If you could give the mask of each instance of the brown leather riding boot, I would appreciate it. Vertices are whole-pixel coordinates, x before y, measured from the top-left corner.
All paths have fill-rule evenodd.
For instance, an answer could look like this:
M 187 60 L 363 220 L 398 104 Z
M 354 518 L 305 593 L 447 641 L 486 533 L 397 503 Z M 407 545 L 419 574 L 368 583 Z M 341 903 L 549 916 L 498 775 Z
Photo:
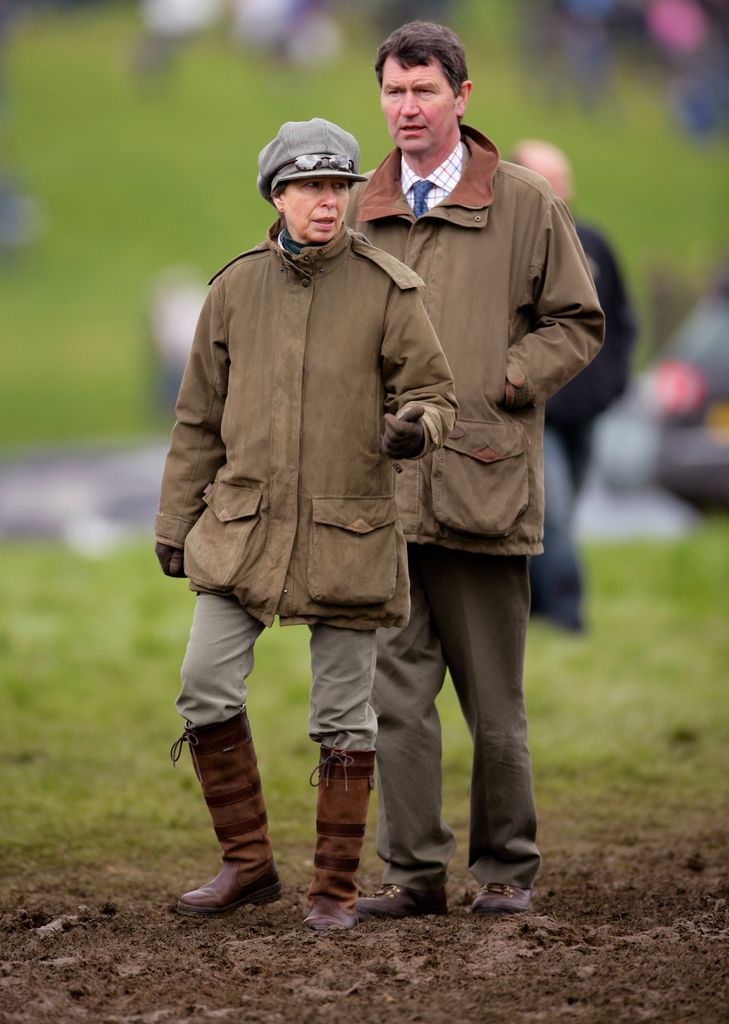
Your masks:
M 198 889 L 184 894 L 177 904 L 177 912 L 186 915 L 212 915 L 223 914 L 243 905 L 268 903 L 279 899 L 282 888 L 273 858 L 267 831 L 267 819 L 255 754 L 247 717 L 245 710 L 226 722 L 197 728 L 188 727 L 171 749 L 173 764 L 178 760 L 184 743 L 189 744 L 192 759 L 223 855 L 223 867 L 216 877 Z
M 354 879 L 363 842 L 370 792 L 374 785 L 375 750 L 343 750 L 322 746 L 318 768 L 317 837 L 314 878 L 307 893 L 312 907 L 304 922 L 306 926 L 319 931 L 351 928 L 359 922 L 356 906 L 358 891 Z

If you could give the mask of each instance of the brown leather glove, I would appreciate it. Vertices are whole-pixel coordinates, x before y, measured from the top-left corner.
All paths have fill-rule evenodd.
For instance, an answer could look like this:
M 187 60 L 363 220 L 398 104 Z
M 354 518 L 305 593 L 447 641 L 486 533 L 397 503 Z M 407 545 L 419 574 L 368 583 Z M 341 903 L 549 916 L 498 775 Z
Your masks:
M 381 440 L 381 450 L 388 457 L 392 459 L 407 459 L 415 457 L 421 453 L 425 445 L 425 428 L 421 420 L 425 409 L 419 405 L 414 405 L 405 411 L 402 417 L 398 418 L 389 413 L 385 415 L 385 425 Z
M 155 546 L 155 552 L 165 575 L 177 578 L 186 578 L 183 563 L 183 549 L 166 544 L 157 542 Z

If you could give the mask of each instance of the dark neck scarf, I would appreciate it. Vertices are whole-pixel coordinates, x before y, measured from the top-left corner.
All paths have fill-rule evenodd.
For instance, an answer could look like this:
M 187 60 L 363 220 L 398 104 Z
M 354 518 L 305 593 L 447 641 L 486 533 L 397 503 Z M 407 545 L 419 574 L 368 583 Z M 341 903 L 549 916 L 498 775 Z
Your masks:
M 283 249 L 294 255 L 299 255 L 305 247 L 319 244 L 317 243 L 300 243 L 294 240 L 290 235 L 286 227 L 284 227 L 279 236 L 279 243 Z

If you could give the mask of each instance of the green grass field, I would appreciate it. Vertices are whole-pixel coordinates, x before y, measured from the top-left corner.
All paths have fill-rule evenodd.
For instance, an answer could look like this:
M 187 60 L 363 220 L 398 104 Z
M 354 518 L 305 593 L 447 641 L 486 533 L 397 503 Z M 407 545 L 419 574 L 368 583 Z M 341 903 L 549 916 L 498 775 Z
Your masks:
M 4 783 L 0 790 L 0 826 L 3 866 L 10 872 L 60 864 L 154 864 L 158 859 L 191 857 L 215 845 L 186 754 L 174 771 L 166 753 L 181 729 L 173 704 L 194 599 L 183 583 L 162 577 L 147 546 L 135 546 L 92 562 L 55 547 L 5 547 L 0 551 L 4 570 L 0 579 L 0 759 Z M 592 627 L 586 638 L 570 639 L 539 626 L 532 627 L 528 645 L 527 686 L 531 742 L 540 810 L 546 820 L 555 814 L 583 835 L 610 822 L 662 826 L 680 816 L 726 814 L 729 797 L 729 640 L 726 629 L 729 520 L 716 520 L 679 542 L 588 547 Z M 314 795 L 306 780 L 318 754 L 306 734 L 308 679 L 308 632 L 304 627 L 274 628 L 260 638 L 249 703 L 276 847 L 282 861 L 312 838 Z M 447 817 L 462 834 L 468 815 L 469 742 L 450 685 L 442 694 Z
M 71 18 L 49 13 L 21 25 L 8 54 L 7 80 L 12 104 L 0 128 L 3 158 L 18 170 L 42 207 L 46 233 L 14 266 L 0 269 L 1 340 L 0 435 L 7 446 L 101 436 L 137 436 L 160 428 L 152 416 L 144 316 L 153 278 L 169 264 L 193 264 L 206 274 L 261 238 L 272 213 L 255 191 L 256 155 L 284 120 L 321 115 L 345 124 L 360 137 L 365 167 L 376 164 L 389 145 L 371 69 L 376 40 L 351 10 L 345 50 L 335 63 L 315 72 L 283 68 L 232 46 L 220 30 L 190 43 L 164 79 L 144 84 L 134 80 L 131 69 L 137 23 L 130 4 L 94 5 Z M 549 136 L 573 156 L 578 184 L 578 212 L 606 228 L 626 263 L 631 283 L 648 328 L 648 291 L 656 267 L 668 268 L 680 289 L 698 291 L 729 246 L 729 144 L 716 142 L 697 147 L 671 125 L 657 80 L 627 68 L 617 81 L 611 102 L 588 114 L 575 105 L 557 105 L 538 81 L 523 74 L 510 34 L 513 5 L 491 0 L 464 4 L 455 23 L 466 41 L 475 88 L 467 119 L 494 137 L 504 153 L 523 135 Z

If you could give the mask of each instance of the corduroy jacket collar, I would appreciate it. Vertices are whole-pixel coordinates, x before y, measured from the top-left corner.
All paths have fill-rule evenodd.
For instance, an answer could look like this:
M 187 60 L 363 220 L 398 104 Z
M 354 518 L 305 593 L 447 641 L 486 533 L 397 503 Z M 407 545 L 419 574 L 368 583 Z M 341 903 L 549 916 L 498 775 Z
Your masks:
M 457 186 L 440 205 L 459 206 L 472 209 L 489 207 L 493 201 L 493 179 L 498 165 L 499 155 L 497 148 L 488 138 L 469 126 L 461 125 L 461 135 L 466 151 L 462 176 Z M 406 214 L 412 217 L 412 212 L 402 192 L 401 183 L 401 151 L 394 148 L 372 174 L 359 203 L 358 220 L 362 222 Z

